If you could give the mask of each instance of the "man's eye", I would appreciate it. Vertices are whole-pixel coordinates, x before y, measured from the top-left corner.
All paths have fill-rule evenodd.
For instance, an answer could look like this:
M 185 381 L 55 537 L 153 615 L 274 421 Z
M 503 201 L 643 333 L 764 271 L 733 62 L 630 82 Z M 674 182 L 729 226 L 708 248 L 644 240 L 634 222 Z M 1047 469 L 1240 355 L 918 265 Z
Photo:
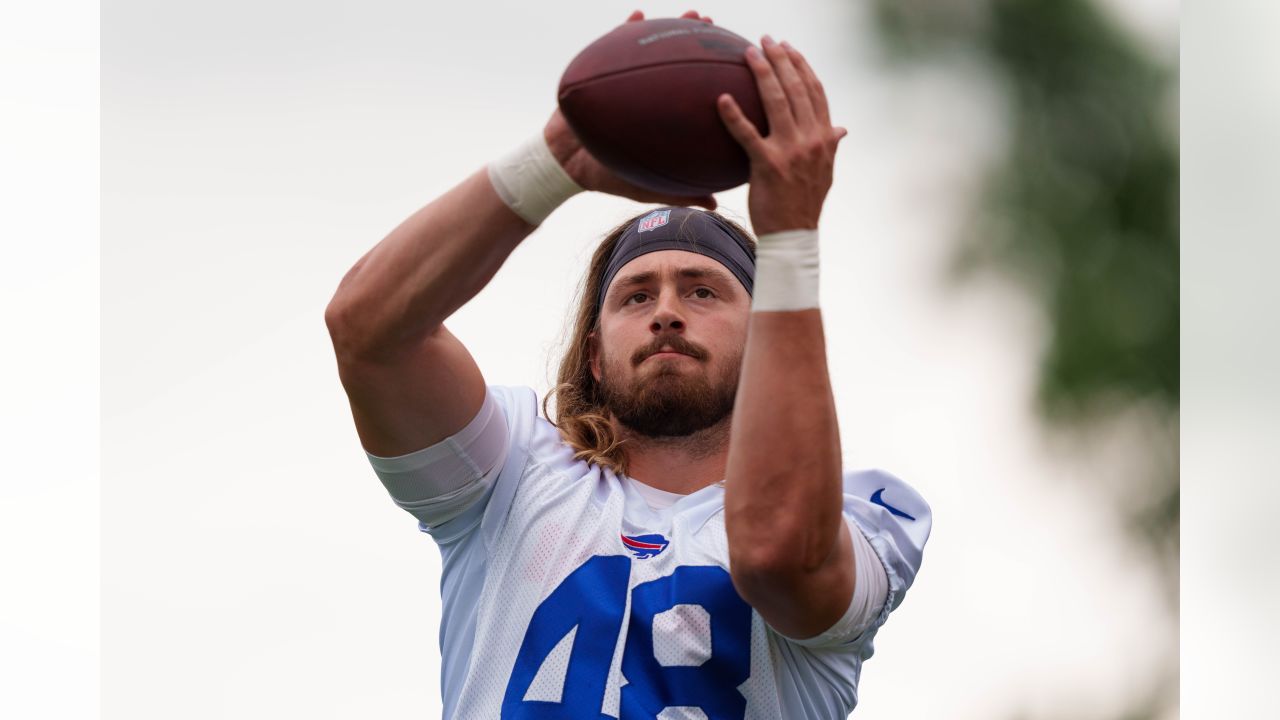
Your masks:
M 624 304 L 629 304 L 637 298 L 642 298 L 647 297 L 647 294 L 642 292 L 634 293 L 630 295 L 624 300 Z
M 695 290 L 695 292 L 699 298 L 704 299 L 714 297 L 714 292 L 708 288 L 703 287 Z

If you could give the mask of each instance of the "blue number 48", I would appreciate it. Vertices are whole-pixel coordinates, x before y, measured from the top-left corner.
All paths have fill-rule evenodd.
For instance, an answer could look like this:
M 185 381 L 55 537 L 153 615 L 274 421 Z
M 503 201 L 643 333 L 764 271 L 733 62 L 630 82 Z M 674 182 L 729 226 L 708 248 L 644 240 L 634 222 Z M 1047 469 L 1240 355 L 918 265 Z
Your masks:
M 709 720 L 742 720 L 747 703 L 737 688 L 750 674 L 751 609 L 737 594 L 727 571 L 717 566 L 680 566 L 670 575 L 636 586 L 631 594 L 631 616 L 627 628 L 621 669 L 627 683 L 622 687 L 619 720 L 654 720 L 667 707 L 698 707 Z M 601 720 L 608 717 L 601 712 L 614 649 L 623 624 L 631 559 L 625 556 L 594 556 L 574 570 L 537 608 L 529 624 L 508 683 L 501 711 L 502 720 Z M 695 605 L 705 610 L 710 619 L 711 653 L 700 665 L 662 665 L 654 651 L 654 617 L 679 605 Z M 559 703 L 524 699 L 536 674 L 558 643 L 576 628 Z

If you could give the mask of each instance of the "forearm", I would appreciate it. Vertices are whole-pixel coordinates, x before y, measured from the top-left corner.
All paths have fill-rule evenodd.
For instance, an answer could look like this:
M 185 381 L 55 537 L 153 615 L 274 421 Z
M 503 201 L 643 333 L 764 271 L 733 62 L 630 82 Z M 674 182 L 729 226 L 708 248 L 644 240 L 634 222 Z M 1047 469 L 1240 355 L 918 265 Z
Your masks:
M 369 357 L 387 354 L 435 331 L 447 317 L 477 294 L 489 281 L 517 245 L 535 228 L 506 206 L 493 187 L 484 167 L 409 217 L 357 262 L 343 279 L 325 314 L 342 353 Z
M 809 637 L 831 628 L 848 609 L 857 580 L 852 538 L 843 518 L 841 454 L 818 301 L 818 222 L 832 180 L 835 148 L 848 131 L 832 126 L 823 86 L 798 50 L 763 37 L 763 51 L 749 48 L 745 57 L 757 81 L 768 119 L 769 135 L 763 138 L 728 93 L 717 99 L 722 119 L 752 161 L 748 205 L 753 226 L 759 236 L 748 339 L 734 410 L 727 471 L 725 507 L 731 574 L 738 591 L 771 626 L 794 637 Z
M 834 402 L 829 381 L 821 313 L 817 308 L 787 312 L 752 312 L 732 424 L 725 497 L 726 529 L 730 546 L 731 565 L 766 570 L 815 571 L 829 558 L 838 537 L 841 520 L 841 454 Z

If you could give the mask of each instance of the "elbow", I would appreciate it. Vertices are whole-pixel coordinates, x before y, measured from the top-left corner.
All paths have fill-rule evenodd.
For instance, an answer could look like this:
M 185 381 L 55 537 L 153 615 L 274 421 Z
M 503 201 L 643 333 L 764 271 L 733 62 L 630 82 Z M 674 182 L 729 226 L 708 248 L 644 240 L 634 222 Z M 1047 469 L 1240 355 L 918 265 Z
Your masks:
M 349 333 L 349 311 L 346 305 L 340 301 L 339 297 L 335 295 L 326 306 L 324 314 L 324 320 L 331 338 L 336 346 L 340 340 L 345 340 Z
M 782 577 L 809 572 L 818 567 L 823 563 L 806 561 L 802 553 L 788 548 L 780 547 L 755 548 L 738 552 L 730 547 L 730 558 L 732 563 L 743 570 L 744 574 L 767 577 Z
M 806 574 L 801 564 L 778 553 L 734 553 L 731 547 L 729 568 L 732 581 L 739 595 L 750 604 L 754 605 L 777 594 L 780 589 L 796 587 L 801 583 Z
M 733 507 L 726 507 L 726 531 L 731 562 L 752 575 L 783 576 L 813 572 L 826 563 L 840 533 L 841 520 L 838 511 L 833 518 L 828 512 L 818 516 L 802 517 L 798 514 L 782 512 L 752 513 Z
M 404 329 L 390 324 L 385 320 L 386 313 L 380 308 L 369 306 L 362 308 L 346 300 L 335 297 L 326 308 L 324 318 L 339 366 L 376 366 L 396 363 L 403 359 L 405 354 L 436 335 L 444 327 L 438 324 L 421 334 L 415 331 L 411 334 Z
M 781 587 L 792 586 L 819 571 L 829 563 L 839 535 L 838 531 L 833 533 L 820 527 L 821 523 L 811 524 L 789 528 L 775 526 L 770 533 L 752 532 L 733 532 L 739 528 L 727 525 L 729 544 L 730 574 L 745 599 L 749 593 L 764 592 Z
M 324 320 L 340 363 L 355 360 L 362 356 L 369 344 L 367 340 L 367 330 L 371 325 L 367 318 L 362 318 L 359 310 L 356 277 L 370 256 L 366 254 L 344 275 L 325 309 Z
M 350 305 L 335 296 L 325 308 L 324 318 L 335 352 L 340 364 L 350 364 L 367 355 L 368 342 L 362 336 L 360 332 L 361 324 L 355 317 Z
M 344 329 L 344 324 L 346 319 L 344 309 L 338 302 L 336 297 L 330 300 L 324 311 L 324 320 L 330 336 L 335 342 Z
M 753 590 L 790 584 L 807 573 L 806 565 L 793 553 L 785 552 L 775 547 L 755 547 L 747 549 L 737 549 L 730 543 L 730 572 L 735 584 L 745 597 Z

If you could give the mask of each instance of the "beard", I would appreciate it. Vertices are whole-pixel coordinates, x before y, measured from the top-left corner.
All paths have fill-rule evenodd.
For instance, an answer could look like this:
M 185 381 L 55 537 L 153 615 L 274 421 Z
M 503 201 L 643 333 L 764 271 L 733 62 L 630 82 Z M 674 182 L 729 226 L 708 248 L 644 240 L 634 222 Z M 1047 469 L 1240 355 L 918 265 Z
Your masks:
M 636 434 L 651 438 L 686 437 L 717 424 L 732 414 L 742 359 L 741 352 L 728 362 L 718 377 L 710 377 L 705 373 L 689 367 L 676 367 L 688 364 L 683 360 L 655 360 L 656 367 L 632 376 L 630 380 L 619 379 L 624 375 L 611 366 L 610 358 L 602 350 L 599 389 L 604 407 L 623 425 Z M 707 351 L 677 336 L 660 338 L 633 354 L 630 360 L 633 367 L 639 367 L 644 360 L 665 346 L 690 356 L 701 365 L 706 365 Z

